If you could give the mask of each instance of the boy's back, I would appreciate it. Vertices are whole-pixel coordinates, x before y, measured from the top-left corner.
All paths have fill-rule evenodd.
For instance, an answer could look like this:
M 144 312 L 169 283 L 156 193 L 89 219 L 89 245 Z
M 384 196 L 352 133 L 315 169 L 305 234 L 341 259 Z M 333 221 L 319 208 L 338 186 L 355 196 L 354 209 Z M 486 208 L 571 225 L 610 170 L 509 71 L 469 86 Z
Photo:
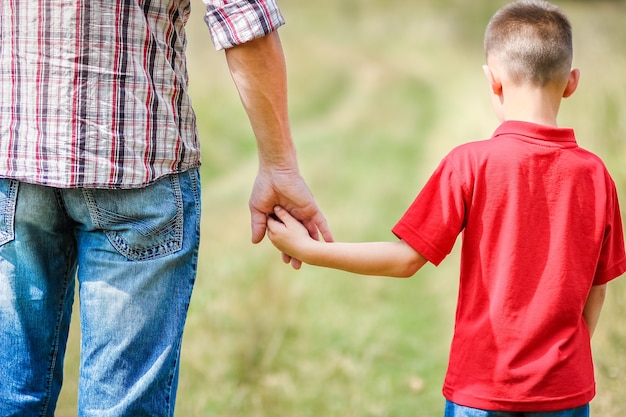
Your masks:
M 453 402 L 476 408 L 524 411 L 571 408 L 590 401 L 595 392 L 589 335 L 582 313 L 591 286 L 606 283 L 616 272 L 612 267 L 624 264 L 622 234 L 608 235 L 608 229 L 622 230 L 614 185 L 603 164 L 596 156 L 578 147 L 572 129 L 562 129 L 509 120 L 501 125 L 490 140 L 465 144 L 452 151 L 443 161 L 408 211 L 392 231 L 433 263 L 438 264 L 450 251 L 459 232 L 463 230 L 461 278 L 457 317 L 444 393 Z M 604 236 L 617 236 L 614 240 L 606 242 Z

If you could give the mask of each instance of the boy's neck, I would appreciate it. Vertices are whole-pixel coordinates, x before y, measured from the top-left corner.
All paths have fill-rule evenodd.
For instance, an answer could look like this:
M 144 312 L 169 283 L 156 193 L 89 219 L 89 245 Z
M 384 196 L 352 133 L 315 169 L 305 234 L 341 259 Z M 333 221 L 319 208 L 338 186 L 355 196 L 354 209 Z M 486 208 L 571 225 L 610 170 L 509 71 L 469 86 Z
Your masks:
M 503 120 L 516 120 L 554 127 L 558 127 L 557 120 L 562 94 L 550 88 L 544 88 L 524 86 L 503 86 L 503 94 L 501 97 Z

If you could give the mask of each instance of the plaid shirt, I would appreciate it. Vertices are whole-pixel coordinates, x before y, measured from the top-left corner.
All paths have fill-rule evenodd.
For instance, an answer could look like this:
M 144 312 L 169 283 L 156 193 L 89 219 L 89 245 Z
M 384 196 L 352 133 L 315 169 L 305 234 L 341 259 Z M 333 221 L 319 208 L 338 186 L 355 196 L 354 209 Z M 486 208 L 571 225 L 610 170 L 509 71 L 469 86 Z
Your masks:
M 188 80 L 185 58 L 186 38 L 184 27 L 190 13 L 190 0 L 3 0 L 0 4 L 0 176 L 55 187 L 133 188 L 143 186 L 167 174 L 184 171 L 201 164 L 195 117 L 188 94 Z M 208 8 L 205 17 L 217 50 L 227 48 L 267 34 L 284 23 L 274 0 L 203 0 Z

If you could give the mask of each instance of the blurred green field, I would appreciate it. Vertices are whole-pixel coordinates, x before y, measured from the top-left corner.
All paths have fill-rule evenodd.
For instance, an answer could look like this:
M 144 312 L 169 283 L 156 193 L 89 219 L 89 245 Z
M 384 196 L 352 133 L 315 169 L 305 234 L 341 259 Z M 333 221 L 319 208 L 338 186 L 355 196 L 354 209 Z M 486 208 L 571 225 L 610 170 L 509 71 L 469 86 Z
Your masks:
M 409 281 L 360 276 L 304 266 L 299 272 L 286 267 L 268 241 L 251 246 L 247 200 L 256 169 L 255 143 L 221 53 L 214 52 L 202 19 L 202 2 L 196 1 L 188 29 L 190 86 L 203 142 L 203 230 L 199 274 L 185 333 L 176 416 L 261 417 L 434 417 L 443 415 L 441 391 L 456 302 L 457 251 L 438 268 L 427 266 Z M 288 65 L 292 127 L 302 171 L 328 219 L 336 240 L 392 240 L 391 230 L 442 156 L 456 144 L 489 137 L 497 125 L 482 73 L 482 32 L 489 17 L 506 2 L 453 0 L 410 2 L 399 0 L 319 0 L 312 2 L 285 0 L 280 1 L 288 25 L 280 29 Z M 626 5 L 620 1 L 570 1 L 557 2 L 569 15 L 574 26 L 575 64 L 583 72 L 578 92 L 562 104 L 560 124 L 576 128 L 579 144 L 601 155 L 615 178 L 626 212 L 626 83 L 623 76 L 626 69 Z M 613 282 L 594 342 L 599 394 L 592 404 L 592 416 L 623 417 L 626 413 L 626 311 L 626 278 Z M 79 328 L 73 326 L 66 367 L 66 380 L 57 416 L 75 415 Z

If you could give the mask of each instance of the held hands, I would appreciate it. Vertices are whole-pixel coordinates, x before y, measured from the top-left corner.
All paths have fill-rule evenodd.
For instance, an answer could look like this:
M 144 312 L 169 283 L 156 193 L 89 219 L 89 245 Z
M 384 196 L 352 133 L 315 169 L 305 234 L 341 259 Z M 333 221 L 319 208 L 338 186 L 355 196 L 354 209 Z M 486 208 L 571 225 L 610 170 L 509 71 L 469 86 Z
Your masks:
M 251 212 L 252 242 L 259 243 L 265 235 L 269 223 L 268 214 L 273 213 L 275 206 L 282 206 L 284 215 L 290 213 L 293 220 L 297 223 L 301 222 L 304 226 L 300 225 L 312 239 L 318 240 L 320 232 L 325 241 L 330 242 L 333 238 L 325 218 L 319 209 L 308 187 L 296 168 L 289 170 L 265 169 L 261 168 L 255 182 L 249 202 L 249 207 Z M 283 252 L 283 260 L 287 263 L 291 262 L 295 269 L 300 269 L 301 263 L 297 258 L 292 258 L 291 254 Z
M 306 227 L 292 216 L 284 209 L 277 205 L 274 210 L 274 215 L 269 215 L 267 219 L 267 233 L 274 246 L 284 254 L 283 259 L 288 264 L 290 260 L 297 259 L 302 259 L 302 255 L 306 255 L 307 245 L 317 243 L 311 237 Z M 292 265 L 294 269 L 300 269 L 301 262 L 294 264 L 292 260 Z

